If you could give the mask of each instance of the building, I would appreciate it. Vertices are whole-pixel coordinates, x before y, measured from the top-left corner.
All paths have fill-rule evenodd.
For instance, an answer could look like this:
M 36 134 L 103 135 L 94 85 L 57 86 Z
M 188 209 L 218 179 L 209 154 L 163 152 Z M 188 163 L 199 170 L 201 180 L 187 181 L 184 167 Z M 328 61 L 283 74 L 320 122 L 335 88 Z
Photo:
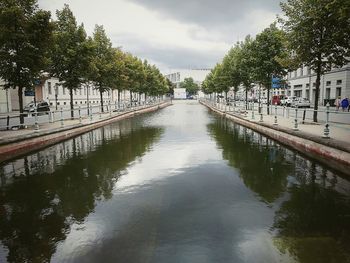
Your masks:
M 345 98 L 346 97 L 350 98 L 350 63 L 345 66 L 341 68 L 334 68 L 330 71 L 321 76 L 320 83 L 319 105 L 325 105 L 329 101 L 332 106 L 334 101 L 337 97 Z M 287 92 L 287 95 L 299 97 L 308 98 L 314 104 L 315 96 L 316 76 L 315 72 L 307 67 L 303 67 L 289 73 L 287 78 L 289 85 Z
M 184 81 L 185 77 L 186 78 L 192 77 L 195 83 L 196 83 L 200 86 L 205 79 L 208 74 L 210 73 L 211 69 L 174 69 L 176 70 L 171 70 L 164 76 L 167 78 L 173 83 L 175 83 L 177 88 L 180 88 L 180 83 Z
M 174 99 L 185 99 L 187 98 L 186 93 L 186 89 L 184 88 L 175 88 L 174 91 Z
M 52 109 L 69 108 L 70 106 L 70 97 L 69 90 L 63 87 L 57 78 L 46 78 L 34 88 L 34 91 L 30 90 L 26 91 L 24 88 L 23 95 L 23 104 L 24 106 L 31 102 L 45 101 L 48 102 Z M 81 85 L 81 87 L 73 91 L 74 106 L 83 106 L 89 103 L 94 104 L 100 103 L 100 94 L 91 83 Z M 1 86 L 2 86 L 0 82 L 0 113 L 15 111 L 19 110 L 19 102 L 17 89 L 12 89 L 4 90 Z M 111 90 L 103 93 L 103 104 L 114 103 L 118 100 L 118 90 Z M 125 90 L 121 92 L 121 101 L 130 101 L 130 92 Z

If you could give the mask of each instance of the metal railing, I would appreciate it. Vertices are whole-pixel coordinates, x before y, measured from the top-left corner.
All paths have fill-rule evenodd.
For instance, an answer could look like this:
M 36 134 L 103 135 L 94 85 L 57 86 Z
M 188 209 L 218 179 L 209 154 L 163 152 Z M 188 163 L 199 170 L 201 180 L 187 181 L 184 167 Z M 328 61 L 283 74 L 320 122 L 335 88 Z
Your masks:
M 21 113 L 11 114 L 0 116 L 0 130 L 11 130 L 30 127 L 34 127 L 34 130 L 39 130 L 41 125 L 60 122 L 60 127 L 64 127 L 69 120 L 79 120 L 79 124 L 87 120 L 91 122 L 101 119 L 110 117 L 130 111 L 133 111 L 152 106 L 158 105 L 163 102 L 168 100 L 167 98 L 165 99 L 152 99 L 145 101 L 128 102 L 124 101 L 122 102 L 108 103 L 101 106 L 101 104 L 92 104 L 81 106 L 75 106 L 74 109 L 62 108 L 62 107 L 56 110 L 44 111 L 36 111 Z M 23 116 L 24 122 L 20 125 L 20 117 Z

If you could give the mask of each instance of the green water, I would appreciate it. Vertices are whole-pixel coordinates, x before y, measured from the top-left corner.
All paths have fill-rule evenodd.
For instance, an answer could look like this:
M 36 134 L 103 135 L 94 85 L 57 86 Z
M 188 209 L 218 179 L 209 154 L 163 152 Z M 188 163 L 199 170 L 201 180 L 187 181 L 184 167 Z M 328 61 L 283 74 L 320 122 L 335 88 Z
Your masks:
M 259 134 L 212 114 L 204 107 L 195 102 L 181 102 L 157 112 L 112 124 L 40 151 L 0 165 L 0 262 L 202 262 L 350 262 L 350 182 L 341 175 Z

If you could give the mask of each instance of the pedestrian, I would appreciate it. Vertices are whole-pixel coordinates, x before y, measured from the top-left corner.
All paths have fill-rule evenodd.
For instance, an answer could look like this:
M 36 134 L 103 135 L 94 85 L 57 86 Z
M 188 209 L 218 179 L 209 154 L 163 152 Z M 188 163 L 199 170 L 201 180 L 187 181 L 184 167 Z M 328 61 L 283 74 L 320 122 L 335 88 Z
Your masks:
M 336 110 L 338 111 L 341 103 L 341 97 L 339 96 L 335 101 Z
M 349 106 L 349 101 L 347 97 L 345 98 L 341 101 L 341 106 L 343 111 L 347 110 Z

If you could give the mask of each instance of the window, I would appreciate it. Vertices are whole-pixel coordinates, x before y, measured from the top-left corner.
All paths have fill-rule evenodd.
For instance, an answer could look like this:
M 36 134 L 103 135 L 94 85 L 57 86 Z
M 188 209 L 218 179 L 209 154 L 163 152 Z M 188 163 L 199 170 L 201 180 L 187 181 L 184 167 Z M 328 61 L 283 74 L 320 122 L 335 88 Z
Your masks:
M 66 94 L 66 90 L 65 87 L 62 87 L 62 94 L 65 95 Z
M 330 86 L 331 85 L 331 81 L 326 81 L 326 86 Z
M 301 67 L 300 72 L 300 76 L 303 76 L 304 74 L 303 75 L 304 71 L 303 67 Z
M 295 90 L 294 92 L 294 96 L 299 97 L 301 97 L 302 93 L 302 90 Z
M 76 96 L 77 94 L 77 90 L 75 88 L 74 93 Z
M 341 87 L 337 87 L 336 90 L 336 97 L 341 97 Z
M 330 99 L 330 93 L 331 89 L 330 88 L 326 88 L 326 93 L 325 97 L 326 99 Z
M 58 85 L 56 82 L 55 87 L 55 95 L 59 95 L 59 92 Z
M 79 94 L 82 95 L 82 89 L 80 87 Z
M 306 98 L 309 99 L 310 93 L 309 95 L 309 90 L 306 90 Z
M 337 85 L 341 85 L 342 84 L 342 80 L 337 80 L 336 83 Z
M 310 75 L 311 75 L 311 68 L 309 67 L 307 67 L 307 74 Z
M 60 102 L 57 102 L 57 105 L 60 105 Z
M 52 91 L 51 82 L 48 82 L 48 92 L 50 96 L 52 93 Z
M 310 86 L 310 84 L 308 82 L 306 85 L 306 88 L 309 88 Z
M 314 87 L 316 87 L 316 83 L 314 81 L 313 86 Z
M 64 105 L 66 105 L 66 102 L 64 102 Z

